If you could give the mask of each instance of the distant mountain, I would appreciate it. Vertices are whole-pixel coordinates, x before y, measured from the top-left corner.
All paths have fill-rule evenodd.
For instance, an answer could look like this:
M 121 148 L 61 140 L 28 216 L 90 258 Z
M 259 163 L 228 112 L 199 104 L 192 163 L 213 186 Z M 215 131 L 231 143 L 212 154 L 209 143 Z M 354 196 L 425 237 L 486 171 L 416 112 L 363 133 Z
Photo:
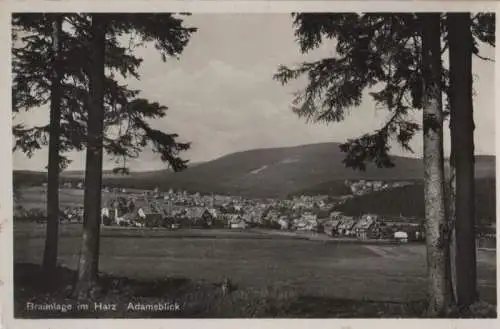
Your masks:
M 129 175 L 125 175 L 114 173 L 113 170 L 103 170 L 103 182 L 109 181 L 113 182 L 123 180 L 125 183 L 129 181 L 138 181 L 145 180 L 146 182 L 150 181 L 154 181 L 159 178 L 161 178 L 168 174 L 174 172 L 170 169 L 165 169 L 161 170 L 139 171 L 131 171 Z M 47 172 L 24 170 L 14 170 L 13 177 L 15 183 L 23 185 L 38 185 L 47 181 Z M 71 181 L 84 179 L 85 173 L 83 170 L 69 170 L 61 172 L 61 179 Z M 195 163 L 189 163 L 190 168 L 196 167 L 204 162 L 197 162 Z
M 396 168 L 390 169 L 381 169 L 370 166 L 365 173 L 346 168 L 342 162 L 344 155 L 340 150 L 338 143 L 324 143 L 294 147 L 259 149 L 233 153 L 182 172 L 166 176 L 160 185 L 164 187 L 180 188 L 205 193 L 216 192 L 220 193 L 256 197 L 280 197 L 332 180 L 359 179 L 404 179 L 421 177 L 421 165 L 419 160 L 409 158 L 395 157 Z
M 190 190 L 204 192 L 219 192 L 237 195 L 250 196 L 262 196 L 279 197 L 300 192 L 307 192 L 315 189 L 319 192 L 318 185 L 327 187 L 333 192 L 341 192 L 344 180 L 364 179 L 369 180 L 421 180 L 423 176 L 423 165 L 420 159 L 401 157 L 392 157 L 396 166 L 392 168 L 381 168 L 371 165 L 363 172 L 346 168 L 342 162 L 345 156 L 337 143 L 323 143 L 293 147 L 260 149 L 234 153 L 206 163 L 197 167 L 165 177 L 162 183 L 163 187 L 184 188 Z M 476 166 L 477 177 L 492 177 L 495 173 L 495 157 L 489 156 L 478 156 Z
M 371 165 L 363 172 L 346 168 L 342 162 L 345 154 L 340 151 L 338 143 L 321 143 L 291 147 L 259 149 L 233 153 L 208 162 L 199 164 L 179 173 L 163 171 L 133 172 L 128 176 L 121 176 L 104 173 L 104 184 L 115 186 L 143 188 L 152 188 L 158 186 L 164 189 L 172 188 L 204 193 L 216 193 L 256 197 L 280 197 L 299 193 L 326 192 L 330 194 L 344 194 L 344 180 L 421 180 L 423 176 L 423 168 L 421 159 L 401 157 L 392 157 L 397 167 L 391 168 L 377 168 Z M 476 162 L 476 177 L 495 177 L 495 156 L 478 156 Z M 16 172 L 14 175 L 17 182 L 34 180 L 32 173 Z M 76 178 L 76 173 L 69 172 L 62 175 L 68 179 Z M 79 177 L 83 177 L 83 173 L 79 172 Z

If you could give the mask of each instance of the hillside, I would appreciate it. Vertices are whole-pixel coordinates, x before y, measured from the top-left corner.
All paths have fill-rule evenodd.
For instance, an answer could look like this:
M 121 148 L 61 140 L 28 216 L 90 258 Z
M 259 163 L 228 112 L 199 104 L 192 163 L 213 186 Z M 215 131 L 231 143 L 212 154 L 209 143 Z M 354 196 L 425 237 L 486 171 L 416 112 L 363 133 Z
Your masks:
M 336 209 L 350 215 L 359 215 L 365 213 L 375 213 L 386 216 L 392 217 L 403 216 L 424 218 L 424 192 L 423 185 L 421 182 L 413 185 L 395 188 L 385 191 L 374 192 L 366 195 L 358 196 L 348 200 L 343 204 Z M 478 223 L 485 224 L 495 222 L 496 216 L 496 189 L 495 178 L 482 178 L 476 179 L 475 192 L 476 215 Z
M 182 172 L 174 173 L 166 171 L 134 172 L 127 176 L 121 176 L 105 173 L 104 184 L 114 186 L 144 188 L 152 188 L 159 186 L 164 189 L 172 188 L 204 193 L 216 193 L 256 197 L 279 197 L 299 193 L 315 193 L 326 192 L 330 194 L 343 194 L 345 187 L 341 186 L 346 179 L 389 180 L 422 180 L 422 163 L 420 159 L 400 157 L 392 157 L 397 167 L 381 169 L 370 165 L 365 172 L 355 171 L 344 166 L 342 162 L 344 156 L 337 143 L 322 143 L 294 147 L 259 149 L 233 153 L 211 161 L 196 165 Z M 493 177 L 495 172 L 495 158 L 491 156 L 478 156 L 476 166 L 477 177 Z M 17 184 L 24 184 L 45 179 L 45 173 L 15 172 L 14 177 Z M 82 179 L 83 172 L 67 172 L 62 175 L 67 179 Z
M 395 157 L 396 167 L 391 169 L 381 169 L 370 166 L 365 173 L 346 168 L 342 163 L 344 156 L 336 143 L 317 144 L 283 148 L 261 149 L 234 153 L 185 171 L 167 176 L 161 186 L 177 188 L 185 188 L 189 190 L 204 192 L 217 192 L 237 195 L 261 197 L 280 197 L 332 180 L 359 179 L 394 179 L 410 177 L 415 178 L 421 176 L 421 165 L 419 160 L 407 158 Z

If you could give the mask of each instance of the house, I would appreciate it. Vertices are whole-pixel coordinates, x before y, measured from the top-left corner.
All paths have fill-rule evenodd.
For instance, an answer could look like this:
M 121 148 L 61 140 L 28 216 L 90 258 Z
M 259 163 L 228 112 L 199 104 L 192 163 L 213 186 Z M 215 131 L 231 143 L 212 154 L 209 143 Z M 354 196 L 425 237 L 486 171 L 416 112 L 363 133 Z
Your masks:
M 105 225 L 110 225 L 112 221 L 111 212 L 110 214 L 110 209 L 107 207 L 103 207 L 101 210 L 101 223 Z M 71 215 L 70 219 L 72 217 Z
M 186 208 L 186 216 L 193 221 L 200 221 L 206 209 L 202 207 L 188 207 L 190 208 Z
M 136 213 L 127 213 L 121 216 L 116 216 L 115 219 L 116 224 L 120 225 L 121 226 L 126 226 L 130 225 L 135 222 L 136 222 L 138 218 Z M 115 214 L 117 213 L 116 211 Z
M 312 231 L 317 230 L 318 226 L 318 222 L 317 217 L 315 214 L 309 213 L 304 213 L 299 219 L 295 220 L 295 228 L 298 230 Z
M 252 220 L 253 222 L 260 223 L 262 222 L 262 218 L 264 213 L 264 208 L 254 208 L 252 212 L 251 211 Z
M 225 213 L 227 214 L 221 214 L 217 219 L 223 222 L 225 227 L 231 227 L 231 223 L 238 223 L 243 220 L 241 216 L 237 214 L 229 214 Z
M 297 201 L 297 203 L 296 201 L 292 207 L 292 210 L 297 210 L 305 208 L 308 208 L 308 206 L 306 202 Z
M 353 216 L 342 216 L 342 220 L 341 218 L 340 223 L 337 227 L 337 231 L 339 235 L 347 236 L 351 236 L 352 234 L 352 230 L 356 222 Z
M 139 207 L 136 212 L 133 211 L 129 213 L 131 216 L 131 220 L 135 223 L 142 224 L 138 226 L 157 227 L 162 225 L 163 217 L 163 213 L 150 208 L 143 207 Z
M 266 220 L 269 221 L 273 222 L 277 222 L 279 218 L 279 215 L 277 211 L 275 210 L 269 210 L 265 217 Z
M 146 218 L 146 214 L 142 207 L 138 209 L 137 214 L 139 217 L 140 218 L 143 220 Z
M 303 221 L 299 218 L 297 218 L 296 220 L 295 218 L 293 225 L 295 229 L 301 231 L 308 230 L 307 223 Z
M 425 228 L 422 222 L 418 221 L 417 222 L 413 221 L 406 221 L 400 218 L 394 218 L 396 219 L 389 220 L 385 223 L 390 230 L 394 233 L 399 231 L 404 232 L 408 235 L 408 241 L 421 241 L 425 239 Z
M 338 226 L 340 225 L 341 221 L 340 219 L 330 219 L 323 223 L 324 231 L 327 235 L 334 236 L 338 235 Z
M 363 240 L 368 239 L 368 236 L 372 227 L 375 226 L 376 221 L 378 221 L 378 217 L 376 215 L 366 214 L 359 219 L 355 225 L 354 224 L 353 230 L 357 238 Z
M 109 208 L 105 207 L 103 207 L 101 211 L 101 216 L 104 217 L 110 217 L 110 212 Z
M 333 220 L 340 220 L 342 218 L 343 214 L 342 212 L 338 211 L 333 211 L 329 214 L 329 218 Z
M 318 217 L 317 215 L 310 212 L 306 212 L 302 214 L 301 219 L 302 220 L 306 222 L 317 222 Z
M 231 229 L 245 229 L 247 228 L 247 224 L 240 215 L 233 215 L 229 220 L 228 224 Z
M 200 221 L 201 226 L 204 227 L 211 227 L 216 217 L 207 209 L 205 209 L 201 216 Z
M 282 215 L 278 221 L 279 226 L 280 224 L 281 230 L 287 230 L 289 227 L 289 222 L 287 217 Z
M 247 228 L 247 224 L 243 221 L 236 223 L 231 223 L 230 226 L 231 229 L 245 229 Z
M 213 218 L 217 218 L 219 214 L 219 211 L 215 208 L 210 208 L 206 210 L 211 214 L 211 215 Z
M 408 241 L 408 233 L 402 231 L 398 231 L 394 233 L 394 239 L 398 242 L 403 243 L 407 243 Z

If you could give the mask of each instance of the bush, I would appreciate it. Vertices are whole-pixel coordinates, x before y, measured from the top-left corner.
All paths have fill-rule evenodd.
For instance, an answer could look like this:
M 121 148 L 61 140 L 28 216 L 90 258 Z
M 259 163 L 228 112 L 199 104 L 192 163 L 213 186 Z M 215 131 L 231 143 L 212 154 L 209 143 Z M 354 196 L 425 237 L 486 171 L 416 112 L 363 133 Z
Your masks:
M 163 219 L 161 214 L 148 214 L 147 216 L 146 214 L 145 225 L 147 227 L 158 227 L 162 226 Z
M 212 228 L 225 228 L 226 226 L 225 222 L 222 220 L 218 219 L 214 219 L 212 222 Z
M 107 226 L 109 226 L 113 224 L 113 219 L 109 216 L 104 216 L 103 219 L 103 224 Z

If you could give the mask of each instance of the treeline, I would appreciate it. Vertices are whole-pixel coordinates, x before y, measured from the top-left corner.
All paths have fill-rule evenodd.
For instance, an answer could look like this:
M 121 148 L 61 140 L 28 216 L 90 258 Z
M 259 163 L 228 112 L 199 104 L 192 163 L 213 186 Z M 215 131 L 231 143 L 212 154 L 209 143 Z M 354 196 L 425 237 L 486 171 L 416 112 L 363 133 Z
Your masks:
M 349 199 L 344 203 L 335 208 L 349 215 L 360 215 L 364 213 L 376 213 L 384 216 L 395 217 L 399 216 L 425 218 L 424 191 L 424 187 L 422 181 L 411 185 L 375 192 Z M 475 199 L 476 223 L 479 225 L 487 225 L 496 222 L 496 185 L 495 178 L 484 178 L 480 179 L 476 179 L 475 190 Z

